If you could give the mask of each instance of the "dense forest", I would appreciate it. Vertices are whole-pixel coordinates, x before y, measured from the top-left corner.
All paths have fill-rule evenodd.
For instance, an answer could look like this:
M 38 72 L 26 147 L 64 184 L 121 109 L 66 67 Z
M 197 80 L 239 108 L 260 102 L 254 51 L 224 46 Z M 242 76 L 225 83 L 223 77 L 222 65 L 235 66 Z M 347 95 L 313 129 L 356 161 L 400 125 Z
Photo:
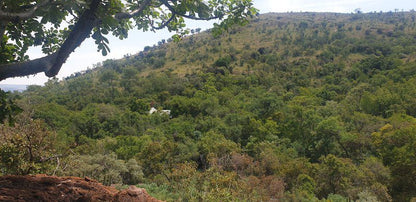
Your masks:
M 340 14 L 332 13 L 273 13 L 261 15 L 244 27 L 234 27 L 217 37 L 209 31 L 192 30 L 192 34 L 177 42 L 165 40 L 134 55 L 126 55 L 123 59 L 105 61 L 84 72 L 77 73 L 61 81 L 52 78 L 43 86 L 29 86 L 25 92 L 1 93 L 2 119 L 0 149 L 0 174 L 26 174 L 45 173 L 50 175 L 91 177 L 105 184 L 134 185 L 145 188 L 158 199 L 172 201 L 266 201 L 270 200 L 293 201 L 409 201 L 416 198 L 416 12 L 402 12 Z M 149 114 L 151 107 L 158 109 L 157 113 Z M 171 110 L 169 115 L 160 110 Z

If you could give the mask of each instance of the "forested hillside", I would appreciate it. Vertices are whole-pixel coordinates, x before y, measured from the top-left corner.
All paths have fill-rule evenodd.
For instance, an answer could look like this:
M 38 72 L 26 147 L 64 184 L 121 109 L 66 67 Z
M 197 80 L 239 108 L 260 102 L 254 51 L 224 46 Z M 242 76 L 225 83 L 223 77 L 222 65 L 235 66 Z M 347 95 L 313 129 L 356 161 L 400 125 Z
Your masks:
M 143 51 L 119 60 L 108 60 L 85 72 L 77 73 L 61 81 L 51 80 L 43 87 L 29 86 L 25 92 L 8 94 L 23 111 L 14 117 L 15 124 L 1 124 L 0 158 L 2 174 L 21 174 L 40 173 L 89 177 L 106 184 L 133 184 L 144 188 L 157 199 L 172 201 L 265 201 L 277 199 L 283 201 L 315 201 L 327 199 L 334 201 L 364 200 L 393 201 L 409 201 L 416 196 L 416 12 L 390 12 L 365 14 L 303 13 L 263 14 L 244 27 L 235 27 L 215 38 L 209 30 L 201 33 L 197 30 L 177 43 L 163 40 L 153 47 L 146 47 Z M 151 107 L 161 110 L 171 110 L 170 115 L 159 112 L 148 114 Z

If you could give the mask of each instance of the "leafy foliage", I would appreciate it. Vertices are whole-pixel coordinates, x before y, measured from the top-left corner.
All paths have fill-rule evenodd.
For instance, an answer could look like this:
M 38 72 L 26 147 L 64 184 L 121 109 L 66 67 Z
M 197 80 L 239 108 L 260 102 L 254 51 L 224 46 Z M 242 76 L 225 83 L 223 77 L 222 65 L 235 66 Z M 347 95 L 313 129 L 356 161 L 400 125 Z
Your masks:
M 22 175 L 47 172 L 51 171 L 54 162 L 60 155 L 54 155 L 56 151 L 54 147 L 56 141 L 54 133 L 47 130 L 45 124 L 40 120 L 32 120 L 26 114 L 22 114 L 15 126 L 0 125 L 1 138 L 0 153 L 1 174 L 18 174 Z
M 9 125 L 13 125 L 15 120 L 14 121 L 14 116 L 21 112 L 23 110 L 15 104 L 13 99 L 7 97 L 9 93 L 7 93 L 0 89 L 0 121 L 3 123 L 5 123 L 6 119 L 8 121 Z
M 143 180 L 143 173 L 140 167 L 135 159 L 131 159 L 126 162 L 122 160 L 118 160 L 115 154 L 110 154 L 104 155 L 100 154 L 96 154 L 91 156 L 89 155 L 73 156 L 69 157 L 70 165 L 63 170 L 61 174 L 64 175 L 79 176 L 83 177 L 87 176 L 97 180 L 101 182 L 106 185 L 121 183 L 126 184 L 137 184 Z

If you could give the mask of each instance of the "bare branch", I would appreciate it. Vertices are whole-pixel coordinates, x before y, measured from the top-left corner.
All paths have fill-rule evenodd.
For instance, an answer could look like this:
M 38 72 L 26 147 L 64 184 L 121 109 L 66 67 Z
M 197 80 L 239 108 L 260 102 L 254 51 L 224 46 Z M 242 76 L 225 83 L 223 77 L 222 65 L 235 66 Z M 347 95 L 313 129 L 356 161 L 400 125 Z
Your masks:
M 190 15 L 182 14 L 178 13 L 173 6 L 169 4 L 167 0 L 160 0 L 163 4 L 164 5 L 173 13 L 171 14 L 175 14 L 179 16 L 195 20 L 210 20 L 217 19 L 220 17 L 218 16 L 213 16 L 205 18 L 203 17 L 198 17 Z
M 50 160 L 61 157 L 64 155 L 58 154 L 56 155 L 55 155 L 48 157 L 40 157 L 42 158 L 38 161 L 41 162 L 50 161 Z
M 36 5 L 35 5 L 28 10 L 24 12 L 18 13 L 14 13 L 6 12 L 0 9 L 0 20 L 4 21 L 23 20 L 25 20 L 34 17 L 35 12 L 40 8 L 48 4 L 52 0 L 46 0 Z
M 174 12 L 172 15 L 167 21 L 163 22 L 162 23 L 160 26 L 156 27 L 153 25 L 153 21 L 151 25 L 152 29 L 157 30 L 163 29 L 165 27 L 176 17 L 176 15 Z
M 117 13 L 114 17 L 119 20 L 124 19 L 132 18 L 132 17 L 140 15 L 146 7 L 150 4 L 151 0 L 145 0 L 139 7 L 139 8 L 131 12 L 123 12 Z
M 52 176 L 55 176 L 55 174 L 57 171 L 60 165 L 59 157 L 56 157 L 57 161 L 57 165 L 54 171 L 53 172 Z

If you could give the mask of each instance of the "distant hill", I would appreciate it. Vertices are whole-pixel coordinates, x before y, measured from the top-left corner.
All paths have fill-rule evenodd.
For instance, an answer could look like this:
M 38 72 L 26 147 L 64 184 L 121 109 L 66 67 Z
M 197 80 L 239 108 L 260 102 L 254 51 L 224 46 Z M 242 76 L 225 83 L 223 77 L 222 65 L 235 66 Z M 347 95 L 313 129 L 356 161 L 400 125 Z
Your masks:
M 0 84 L 0 89 L 2 89 L 2 90 L 7 92 L 8 91 L 17 91 L 21 92 L 27 89 L 27 85 L 23 85 L 7 84 Z
M 219 37 L 215 37 L 208 31 L 191 35 L 184 38 L 178 43 L 172 43 L 167 40 L 162 40 L 157 45 L 145 47 L 144 51 L 137 54 L 128 56 L 119 60 L 106 60 L 96 69 L 73 74 L 68 79 L 99 70 L 100 68 L 112 69 L 119 73 L 126 69 L 133 69 L 140 72 L 140 76 L 146 76 L 151 73 L 167 71 L 183 76 L 187 74 L 191 74 L 208 68 L 218 61 L 217 65 L 225 61 L 233 74 L 244 74 L 259 68 L 266 68 L 277 70 L 288 63 L 299 61 L 310 63 L 313 71 L 321 71 L 324 65 L 331 62 L 342 63 L 349 69 L 353 64 L 369 55 L 395 57 L 407 62 L 416 61 L 416 56 L 412 54 L 414 48 L 415 20 L 415 12 L 404 12 L 342 14 L 338 13 L 270 13 L 261 15 L 254 19 L 247 26 L 231 28 Z

